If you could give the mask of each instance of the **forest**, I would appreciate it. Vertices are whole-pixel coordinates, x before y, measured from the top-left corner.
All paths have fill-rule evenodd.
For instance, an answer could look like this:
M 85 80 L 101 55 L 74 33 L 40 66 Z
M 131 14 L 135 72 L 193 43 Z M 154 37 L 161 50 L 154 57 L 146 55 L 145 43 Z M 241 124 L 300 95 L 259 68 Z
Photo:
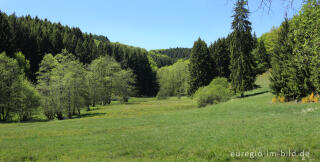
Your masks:
M 299 154 L 305 151 L 310 151 L 310 160 L 320 159 L 319 136 L 320 66 L 320 0 L 309 0 L 304 2 L 300 11 L 291 18 L 285 16 L 280 26 L 275 26 L 265 33 L 259 36 L 255 33 L 250 20 L 251 13 L 247 0 L 236 0 L 234 4 L 230 33 L 209 43 L 200 37 L 194 41 L 192 48 L 181 47 L 149 50 L 115 42 L 107 36 L 83 32 L 77 27 L 72 27 L 48 20 L 30 16 L 18 16 L 0 11 L 0 161 L 133 161 L 230 161 L 237 160 L 244 161 L 257 160 L 270 161 L 280 160 L 265 156 L 260 157 L 238 156 L 234 159 L 231 153 L 248 149 L 266 151 L 294 151 Z M 285 156 L 279 159 L 285 161 L 301 161 L 304 157 Z
M 159 100 L 172 96 L 190 96 L 196 99 L 200 107 L 209 103 L 217 103 L 228 96 L 239 94 L 243 97 L 244 92 L 256 88 L 254 84 L 256 76 L 267 71 L 271 71 L 270 84 L 271 91 L 276 96 L 274 100 L 281 98 L 287 101 L 305 101 L 309 95 L 317 95 L 320 89 L 319 74 L 318 48 L 319 40 L 318 26 L 319 2 L 311 1 L 305 4 L 299 14 L 290 19 L 285 18 L 280 27 L 276 27 L 259 38 L 253 33 L 249 19 L 249 12 L 246 6 L 246 1 L 237 1 L 234 11 L 232 26 L 233 32 L 209 45 L 199 38 L 194 44 L 193 49 L 183 48 L 176 48 L 153 50 L 148 51 L 144 49 L 111 42 L 106 36 L 100 36 L 89 33 L 83 33 L 79 28 L 64 26 L 59 23 L 52 23 L 46 19 L 42 20 L 37 17 L 26 16 L 18 17 L 14 14 L 8 16 L 4 13 L 0 12 L 1 30 L 1 67 L 2 75 L 1 100 L 1 121 L 7 121 L 19 115 L 19 120 L 29 120 L 40 106 L 48 119 L 56 118 L 61 119 L 65 117 L 72 118 L 73 115 L 80 114 L 80 109 L 85 108 L 90 111 L 90 106 L 110 104 L 112 100 L 117 98 L 124 103 L 132 96 L 157 96 Z M 219 84 L 214 84 L 215 80 L 225 86 L 217 89 L 228 89 L 224 97 L 216 93 L 221 90 L 215 90 Z M 212 80 L 216 78 L 222 79 Z

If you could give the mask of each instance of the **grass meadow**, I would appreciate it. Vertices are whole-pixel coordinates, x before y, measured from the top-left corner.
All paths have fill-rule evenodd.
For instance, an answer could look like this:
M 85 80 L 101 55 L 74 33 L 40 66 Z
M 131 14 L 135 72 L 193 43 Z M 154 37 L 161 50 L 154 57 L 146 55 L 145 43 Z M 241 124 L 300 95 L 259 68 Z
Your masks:
M 245 98 L 234 97 L 228 102 L 197 109 L 196 103 L 189 98 L 185 97 L 178 99 L 174 97 L 164 100 L 158 100 L 154 98 L 131 98 L 128 104 L 122 105 L 116 102 L 110 105 L 94 107 L 90 112 L 82 112 L 82 116 L 76 119 L 47 121 L 41 119 L 25 123 L 0 123 L 0 161 L 127 161 L 249 161 L 253 160 L 266 161 L 295 161 L 310 160 L 316 161 L 320 160 L 320 104 L 316 103 L 303 104 L 294 102 L 284 103 L 271 103 L 273 96 L 269 91 L 268 84 L 268 73 L 258 77 L 256 84 L 261 87 L 247 93 Z M 290 155 L 289 151 L 297 153 L 310 153 L 303 157 Z M 271 156 L 267 153 L 277 153 L 277 156 Z M 286 156 L 279 156 L 285 151 Z M 257 154 L 263 152 L 263 156 Z M 242 153 L 239 157 L 236 153 Z

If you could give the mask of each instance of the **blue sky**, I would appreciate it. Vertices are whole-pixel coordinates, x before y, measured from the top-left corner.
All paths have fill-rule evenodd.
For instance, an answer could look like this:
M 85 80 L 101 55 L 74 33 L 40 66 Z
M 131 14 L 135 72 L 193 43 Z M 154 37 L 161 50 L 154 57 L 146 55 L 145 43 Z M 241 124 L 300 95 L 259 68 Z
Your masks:
M 0 10 L 9 14 L 15 13 L 19 16 L 29 14 L 43 19 L 46 18 L 51 21 L 56 22 L 60 22 L 64 25 L 79 27 L 83 31 L 101 35 L 105 35 L 112 41 L 145 48 L 148 50 L 176 47 L 192 47 L 195 40 L 199 37 L 205 40 L 208 44 L 215 41 L 219 37 L 227 36 L 231 32 L 232 11 L 234 0 L 111 0 L 92 0 L 88 1 L 80 0 L 0 0 Z M 250 19 L 253 29 L 258 36 L 268 31 L 274 26 L 279 26 L 283 20 L 285 11 L 288 11 L 288 17 L 292 17 L 293 14 L 297 13 L 301 6 L 301 0 L 296 0 L 292 8 L 286 10 L 286 5 L 285 0 L 274 0 L 270 13 L 262 9 L 258 9 L 259 4 L 258 0 L 249 0 L 249 8 L 251 12 Z

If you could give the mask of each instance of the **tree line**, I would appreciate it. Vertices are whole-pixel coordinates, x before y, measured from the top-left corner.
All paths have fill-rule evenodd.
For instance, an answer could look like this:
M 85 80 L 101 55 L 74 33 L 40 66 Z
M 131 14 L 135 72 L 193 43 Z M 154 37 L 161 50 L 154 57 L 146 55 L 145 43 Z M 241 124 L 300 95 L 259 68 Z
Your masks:
M 232 26 L 233 32 L 229 34 L 226 38 L 219 38 L 208 46 L 205 41 L 199 39 L 195 41 L 188 61 L 180 61 L 168 67 L 163 67 L 158 70 L 158 77 L 160 85 L 160 89 L 158 93 L 158 98 L 165 98 L 165 96 L 186 95 L 192 96 L 199 88 L 209 85 L 214 78 L 225 78 L 232 83 L 232 88 L 235 94 L 239 92 L 243 97 L 243 92 L 254 88 L 254 83 L 256 75 L 264 73 L 271 67 L 270 62 L 271 53 L 267 52 L 263 39 L 258 40 L 256 36 L 252 31 L 251 26 L 251 22 L 248 20 L 249 12 L 247 8 L 247 2 L 243 0 L 239 0 L 235 5 Z M 185 79 L 179 79 L 179 76 L 183 76 Z
M 163 67 L 158 70 L 158 78 L 160 86 L 158 97 L 160 99 L 170 96 L 176 96 L 187 95 L 192 96 L 198 100 L 199 106 L 204 106 L 208 103 L 216 103 L 220 101 L 224 101 L 230 97 L 229 93 L 232 89 L 233 94 L 239 93 L 243 97 L 245 91 L 253 89 L 255 87 L 254 82 L 257 75 L 268 71 L 271 66 L 270 62 L 272 53 L 266 49 L 263 39 L 258 39 L 254 33 L 252 33 L 251 23 L 249 20 L 249 11 L 247 8 L 247 1 L 243 0 L 238 0 L 235 5 L 232 26 L 233 32 L 226 37 L 220 38 L 215 41 L 208 46 L 205 41 L 201 40 L 200 38 L 194 42 L 193 48 L 191 49 L 188 61 L 181 60 L 171 66 Z M 222 90 L 224 86 L 231 89 L 229 90 Z M 221 93 L 217 92 L 211 92 L 214 90 L 221 90 Z M 229 88 L 228 85 L 227 81 L 231 83 Z M 179 76 L 183 76 L 183 79 L 179 79 Z M 225 96 L 218 96 L 220 95 L 227 95 Z
M 129 96 L 133 96 L 136 92 L 135 85 L 136 77 L 131 69 L 122 69 L 120 64 L 111 57 L 107 55 L 96 59 L 89 64 L 83 64 L 73 55 L 63 48 L 62 52 L 54 56 L 51 54 L 46 54 L 40 64 L 37 74 L 37 85 L 32 84 L 25 75 L 25 69 L 29 67 L 28 62 L 22 53 L 16 53 L 14 58 L 10 58 L 3 52 L 0 56 L 1 85 L 0 120 L 7 121 L 16 118 L 21 121 L 25 121 L 34 117 L 39 111 L 39 107 L 41 107 L 40 111 L 50 120 L 56 118 L 60 120 L 67 118 L 73 118 L 74 115 L 80 115 L 82 109 L 90 110 L 90 106 L 103 105 L 111 104 L 111 98 L 118 98 L 121 103 L 128 103 Z
M 0 11 L 0 52 L 5 51 L 8 57 L 13 58 L 15 53 L 20 51 L 23 53 L 27 60 L 30 60 L 30 71 L 28 74 L 28 78 L 35 84 L 37 80 L 37 75 L 36 73 L 39 69 L 39 65 L 45 54 L 50 53 L 54 56 L 59 53 L 64 49 L 71 53 L 82 63 L 89 64 L 94 60 L 102 56 L 108 55 L 110 56 L 120 63 L 122 69 L 126 69 L 130 68 L 136 76 L 137 95 L 142 96 L 155 96 L 158 90 L 158 87 L 156 77 L 156 73 L 152 71 L 148 57 L 148 52 L 144 49 L 129 46 L 118 43 L 111 43 L 108 38 L 104 36 L 100 36 L 84 33 L 78 27 L 72 27 L 64 26 L 59 23 L 52 23 L 46 19 L 42 20 L 37 17 L 26 16 L 18 17 L 14 14 L 8 16 L 8 15 Z
M 180 59 L 187 59 L 189 58 L 191 53 L 191 49 L 189 48 L 182 48 L 176 47 L 178 48 L 161 49 L 155 50 L 150 50 L 153 52 L 168 56 L 169 57 L 173 59 L 175 61 L 179 60 Z

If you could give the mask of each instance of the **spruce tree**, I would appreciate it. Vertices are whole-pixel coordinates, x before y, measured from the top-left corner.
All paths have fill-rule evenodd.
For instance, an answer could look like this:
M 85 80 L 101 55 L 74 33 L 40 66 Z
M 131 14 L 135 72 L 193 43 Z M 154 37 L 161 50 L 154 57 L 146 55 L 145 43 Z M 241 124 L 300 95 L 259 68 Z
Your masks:
M 187 94 L 191 95 L 200 87 L 208 85 L 215 75 L 214 68 L 213 60 L 209 53 L 209 51 L 205 42 L 199 38 L 194 44 L 191 54 L 190 59 L 189 69 L 190 75 L 189 85 L 190 87 Z
M 274 94 L 278 96 L 283 96 L 290 93 L 289 90 L 287 83 L 288 83 L 289 74 L 287 71 L 287 63 L 293 51 L 292 47 L 289 43 L 288 37 L 289 31 L 289 23 L 287 17 L 284 22 L 281 24 L 279 33 L 278 34 L 278 38 L 274 52 L 274 54 L 272 57 L 271 61 L 272 67 L 270 81 L 271 81 L 270 86 L 271 89 Z
M 229 63 L 230 65 L 230 56 L 229 43 L 227 39 L 225 38 L 219 38 L 219 39 L 209 46 L 209 50 L 210 54 L 213 58 L 217 74 L 217 76 L 228 78 L 229 78 L 230 74 Z
M 4 13 L 3 14 L 0 10 L 0 52 L 11 52 L 9 51 L 10 49 L 10 45 L 11 43 L 10 44 L 11 32 L 9 26 L 8 20 L 8 16 Z
M 230 50 L 231 54 L 230 69 L 231 73 L 230 77 L 233 89 L 236 92 L 240 92 L 242 97 L 243 97 L 245 91 L 252 89 L 254 86 L 255 77 L 254 66 L 254 62 L 253 57 L 251 53 L 253 48 L 253 39 L 251 33 L 251 23 L 248 19 L 249 13 L 248 9 L 244 6 L 247 6 L 247 1 L 243 0 L 238 0 L 236 3 L 236 7 L 234 8 L 234 12 L 232 26 L 233 31 L 231 35 L 231 39 Z

